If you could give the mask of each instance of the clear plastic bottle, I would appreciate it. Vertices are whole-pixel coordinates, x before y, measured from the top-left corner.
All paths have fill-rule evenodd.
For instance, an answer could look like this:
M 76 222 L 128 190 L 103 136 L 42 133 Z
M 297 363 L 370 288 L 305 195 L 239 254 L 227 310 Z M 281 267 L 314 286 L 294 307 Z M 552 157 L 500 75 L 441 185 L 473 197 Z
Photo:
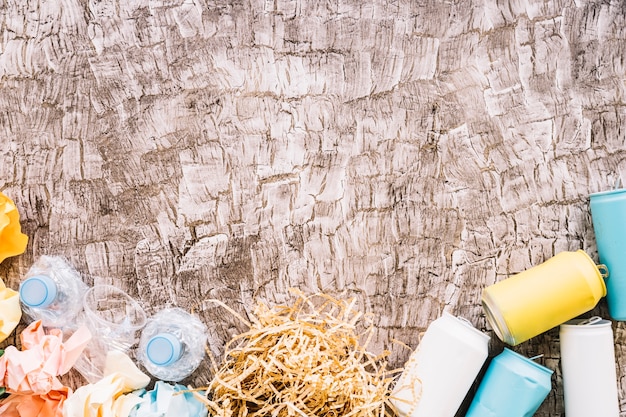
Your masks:
M 178 382 L 190 375 L 199 365 L 205 355 L 205 342 L 207 335 L 207 328 L 198 318 L 179 308 L 167 308 L 160 311 L 150 318 L 142 331 L 139 343 L 138 357 L 147 371 L 155 377 L 164 381 Z
M 19 287 L 20 300 L 24 314 L 33 321 L 42 320 L 43 326 L 63 329 L 74 327 L 74 321 L 82 306 L 83 297 L 88 287 L 83 281 L 79 273 L 61 257 L 42 255 L 31 267 Z

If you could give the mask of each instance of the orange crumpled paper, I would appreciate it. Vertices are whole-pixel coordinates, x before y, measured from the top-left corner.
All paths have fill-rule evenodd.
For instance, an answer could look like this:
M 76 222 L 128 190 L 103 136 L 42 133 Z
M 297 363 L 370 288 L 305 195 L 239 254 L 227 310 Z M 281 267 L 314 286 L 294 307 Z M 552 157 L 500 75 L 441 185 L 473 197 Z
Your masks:
M 4 194 L 0 192 L 0 262 L 9 257 L 21 254 L 25 251 L 28 242 L 28 238 L 25 234 L 21 233 L 21 226 L 19 220 L 19 213 L 13 201 Z
M 63 387 L 59 389 L 52 390 L 45 394 L 13 394 L 0 402 L 0 415 L 3 417 L 63 417 L 62 411 L 64 402 L 71 393 L 71 389 L 67 387 Z
M 0 281 L 0 342 L 6 339 L 13 331 L 20 321 L 22 313 L 20 305 L 19 296 L 18 292 L 6 287 L 1 278 Z
M 0 386 L 4 386 L 7 392 L 21 394 L 35 394 L 42 395 L 54 390 L 62 391 L 64 387 L 57 377 L 68 372 L 74 364 L 91 338 L 91 334 L 87 328 L 83 326 L 78 329 L 63 343 L 63 333 L 57 329 L 50 329 L 48 334 L 46 334 L 40 320 L 30 324 L 20 335 L 23 350 L 19 350 L 14 346 L 7 347 L 4 353 L 0 358 Z

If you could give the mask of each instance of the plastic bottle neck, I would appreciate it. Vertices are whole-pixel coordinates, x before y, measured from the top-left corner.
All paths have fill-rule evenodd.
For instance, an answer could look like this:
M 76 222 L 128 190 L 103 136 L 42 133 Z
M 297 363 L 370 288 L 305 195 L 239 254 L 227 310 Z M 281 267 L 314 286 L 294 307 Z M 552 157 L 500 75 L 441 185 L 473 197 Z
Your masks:
M 20 299 L 26 306 L 34 308 L 46 308 L 55 301 L 58 293 L 58 289 L 56 283 L 49 277 L 45 275 L 37 275 L 28 278 L 21 283 L 19 289 Z
M 158 366 L 168 366 L 173 364 L 180 359 L 183 349 L 181 341 L 175 336 L 169 333 L 159 333 L 150 339 L 146 347 L 146 356 L 150 362 Z

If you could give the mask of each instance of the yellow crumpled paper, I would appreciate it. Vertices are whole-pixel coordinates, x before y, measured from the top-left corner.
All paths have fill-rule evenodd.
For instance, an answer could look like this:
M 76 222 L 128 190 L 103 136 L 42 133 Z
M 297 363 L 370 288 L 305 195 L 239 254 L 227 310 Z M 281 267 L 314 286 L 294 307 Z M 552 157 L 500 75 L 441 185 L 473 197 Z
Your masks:
M 22 313 L 20 305 L 19 296 L 18 292 L 6 287 L 1 278 L 0 281 L 0 343 L 11 334 L 18 324 L 21 318 Z
M 4 386 L 7 392 L 21 394 L 45 394 L 52 390 L 60 390 L 64 387 L 57 377 L 68 372 L 74 364 L 91 338 L 91 334 L 85 326 L 81 327 L 64 342 L 62 332 L 57 329 L 52 329 L 46 334 L 40 320 L 30 324 L 20 335 L 23 350 L 19 350 L 14 346 L 7 347 L 4 353 L 0 358 L 0 386 Z
M 140 371 L 132 360 L 124 352 L 112 351 L 107 354 L 103 378 L 95 383 L 81 386 L 63 403 L 63 417 L 127 417 L 133 408 L 142 401 L 141 397 L 130 392 L 146 387 L 150 381 L 150 377 Z
M 0 263 L 9 257 L 21 254 L 26 250 L 28 238 L 25 234 L 21 233 L 21 226 L 19 220 L 19 213 L 13 201 L 4 194 L 0 192 Z

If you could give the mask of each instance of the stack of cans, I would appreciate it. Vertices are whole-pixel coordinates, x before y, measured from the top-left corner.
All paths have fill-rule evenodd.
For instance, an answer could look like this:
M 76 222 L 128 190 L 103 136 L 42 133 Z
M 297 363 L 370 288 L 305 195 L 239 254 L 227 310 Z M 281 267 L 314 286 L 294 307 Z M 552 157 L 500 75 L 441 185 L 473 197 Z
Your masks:
M 626 223 L 626 189 L 590 194 L 590 205 L 600 264 L 596 264 L 585 251 L 561 252 L 541 264 L 485 288 L 482 295 L 482 304 L 488 322 L 499 339 L 512 347 L 560 325 L 560 343 L 565 412 L 568 417 L 620 417 L 612 322 L 598 317 L 585 319 L 577 318 L 595 308 L 601 298 L 606 296 L 610 315 L 615 320 L 626 321 Z M 488 337 L 460 318 L 446 313 L 430 325 L 395 386 L 391 402 L 400 417 L 454 417 L 486 361 L 488 349 Z M 489 364 L 470 404 L 466 417 L 527 417 L 535 413 L 551 390 L 551 379 L 554 371 L 508 348 L 504 348 Z

